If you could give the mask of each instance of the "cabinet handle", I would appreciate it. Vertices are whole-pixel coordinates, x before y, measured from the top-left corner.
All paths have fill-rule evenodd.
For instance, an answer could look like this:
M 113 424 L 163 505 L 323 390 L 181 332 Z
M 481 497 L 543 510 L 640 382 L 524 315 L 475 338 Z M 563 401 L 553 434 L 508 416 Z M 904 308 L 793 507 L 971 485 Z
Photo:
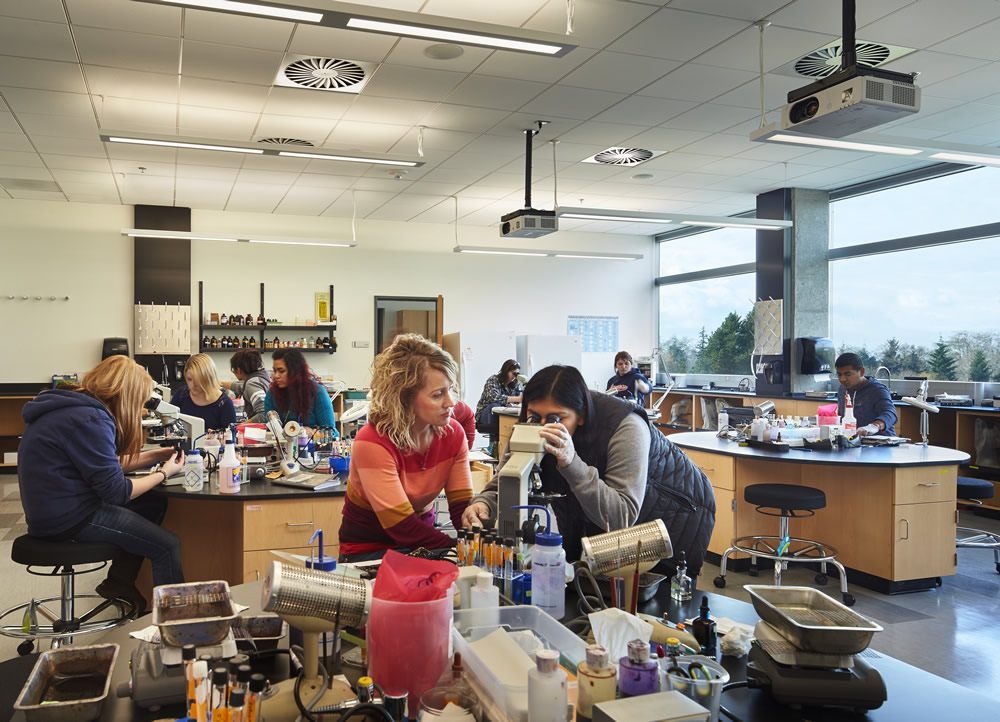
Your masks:
M 919 483 L 918 486 L 927 487 L 935 487 L 939 486 L 939 483 L 933 482 L 935 483 Z
M 713 468 L 699 467 L 701 470 L 707 473 L 714 473 L 715 470 Z
M 286 526 L 290 527 L 309 526 L 313 526 L 314 522 L 309 521 L 307 522 L 292 523 L 290 522 L 286 523 Z
M 256 570 L 256 580 L 258 581 L 260 580 L 260 576 L 259 569 Z
M 909 529 L 910 527 L 908 519 L 903 518 L 905 519 L 901 519 L 902 522 L 905 522 L 906 526 L 906 535 L 901 539 L 904 540 L 908 540 L 909 538 Z

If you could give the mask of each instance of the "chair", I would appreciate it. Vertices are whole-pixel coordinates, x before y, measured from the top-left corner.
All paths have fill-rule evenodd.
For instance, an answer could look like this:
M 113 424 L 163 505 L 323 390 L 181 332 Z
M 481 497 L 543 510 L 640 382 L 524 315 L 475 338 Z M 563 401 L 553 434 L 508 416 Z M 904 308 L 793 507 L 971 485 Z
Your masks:
M 50 639 L 52 648 L 72 644 L 74 636 L 106 631 L 135 619 L 137 611 L 133 603 L 123 599 L 107 600 L 97 595 L 76 595 L 75 590 L 75 576 L 103 569 L 119 551 L 115 545 L 106 544 L 47 541 L 24 534 L 13 541 L 11 552 L 12 561 L 27 566 L 28 573 L 39 576 L 59 576 L 61 584 L 60 595 L 27 602 L 8 609 L 0 614 L 0 634 L 25 640 L 18 647 L 19 654 L 29 654 L 33 649 L 35 639 Z M 76 617 L 76 601 L 84 599 L 101 599 L 99 603 L 80 617 Z M 95 619 L 105 610 L 113 606 L 117 608 L 117 615 L 111 618 Z M 60 605 L 58 616 L 48 608 L 47 603 L 57 601 Z M 77 571 L 76 565 L 98 565 Z M 51 567 L 52 571 L 37 571 L 33 567 Z
M 992 549 L 994 554 L 996 572 L 1000 573 L 1000 534 L 966 527 L 957 527 L 956 548 L 967 548 Z M 972 506 L 982 506 L 982 499 L 988 499 L 994 497 L 994 486 L 990 480 L 958 476 L 957 481 L 957 495 L 959 503 Z
M 750 576 L 758 576 L 757 561 L 758 557 L 774 561 L 774 585 L 781 586 L 781 573 L 789 563 L 820 563 L 820 573 L 815 576 L 816 584 L 823 585 L 827 583 L 826 566 L 829 562 L 836 567 L 839 573 L 842 598 L 845 605 L 853 606 L 856 600 L 848 591 L 845 568 L 836 559 L 838 552 L 834 547 L 817 541 L 789 537 L 789 519 L 813 516 L 816 510 L 826 507 L 825 495 L 822 490 L 810 487 L 784 484 L 756 484 L 745 487 L 744 500 L 756 506 L 756 511 L 764 515 L 780 517 L 778 536 L 757 535 L 735 538 L 722 557 L 720 575 L 714 579 L 715 587 L 725 588 L 727 563 L 730 555 L 737 552 L 751 555 Z M 795 549 L 791 549 L 792 544 L 802 545 Z

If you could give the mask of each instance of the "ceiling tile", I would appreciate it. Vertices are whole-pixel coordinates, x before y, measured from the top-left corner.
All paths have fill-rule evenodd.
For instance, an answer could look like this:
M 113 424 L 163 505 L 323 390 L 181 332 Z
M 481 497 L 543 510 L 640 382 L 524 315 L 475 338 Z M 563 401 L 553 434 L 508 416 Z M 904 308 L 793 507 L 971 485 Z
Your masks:
M 124 98 L 107 97 L 101 108 L 101 127 L 113 130 L 175 134 L 177 126 L 177 106 L 172 103 L 164 103 Z
M 422 124 L 429 128 L 477 133 L 482 133 L 494 127 L 510 113 L 502 110 L 469 107 L 444 103 L 437 105 L 424 116 L 413 123 Z
M 471 75 L 447 96 L 448 102 L 453 104 L 507 110 L 520 107 L 547 88 L 548 84 L 481 75 Z
M 185 40 L 183 48 L 183 76 L 194 77 L 270 86 L 277 76 L 283 53 L 194 41 Z
M 258 114 L 214 108 L 195 106 L 179 105 L 179 130 L 181 134 L 224 139 L 234 139 L 244 141 L 250 140 L 258 118 Z
M 43 164 L 42 159 L 35 152 L 11 151 L 2 150 L 0 153 L 0 165 L 7 166 L 21 166 L 41 168 L 45 165 L 53 166 L 47 163 Z
M 188 77 L 181 78 L 179 97 L 181 104 L 208 107 L 216 107 L 223 98 L 226 109 L 257 113 L 261 112 L 267 101 L 270 88 L 265 86 Z
M 92 203 L 113 204 L 117 205 L 121 203 L 121 198 L 113 181 L 109 180 L 108 182 L 97 185 L 86 183 L 87 184 L 68 183 L 59 185 L 68 201 L 80 203 Z
M 291 186 L 297 179 L 300 173 L 263 170 L 244 169 L 240 170 L 239 174 L 237 178 L 237 183 L 248 183 Z
M 973 100 L 1000 92 L 1000 74 L 995 64 L 988 64 L 928 86 L 924 91 L 932 96 L 964 101 Z
M 353 211 L 353 206 L 356 201 L 358 216 L 363 218 L 393 197 L 395 194 L 391 193 L 367 191 L 359 191 L 355 193 L 342 193 L 322 215 L 338 217 L 351 216 Z M 359 242 L 363 244 L 364 234 L 364 227 L 359 230 Z
M 82 61 L 86 64 L 98 65 L 172 75 L 178 72 L 180 57 L 180 42 L 177 38 L 112 30 L 89 28 L 76 28 L 74 32 Z
M 727 158 L 705 166 L 700 169 L 701 173 L 728 176 L 740 176 L 754 171 L 758 171 L 773 164 L 769 162 L 735 158 Z
M 925 96 L 942 95 L 938 91 L 948 86 L 930 89 L 936 84 L 954 77 L 961 84 L 961 75 L 978 68 L 986 68 L 990 67 L 987 61 L 979 58 L 969 58 L 930 51 L 917 51 L 884 66 L 886 69 L 903 72 L 919 72 L 915 83 L 920 86 Z M 974 95 L 963 99 L 976 100 L 978 96 Z M 992 72 L 996 72 L 995 66 Z
M 723 94 L 747 82 L 755 77 L 754 73 L 726 68 L 689 63 L 642 90 L 642 95 L 648 96 L 704 102 Z
M 41 180 L 50 181 L 54 179 L 48 170 L 42 167 L 36 167 L 17 165 L 0 165 L 0 178 L 20 179 L 29 180 Z
M 111 161 L 112 172 L 120 174 L 127 175 L 131 174 L 165 176 L 173 177 L 177 168 L 173 162 L 157 162 L 116 159 Z
M 591 121 L 587 121 L 558 134 L 557 139 L 572 142 L 605 144 L 607 148 L 617 145 L 645 130 L 645 126 Z
M 287 192 L 275 210 L 276 213 L 315 216 L 320 215 L 335 200 L 336 196 L 330 189 L 324 188 L 303 187 L 295 186 Z
M 256 155 L 244 155 L 242 161 L 242 168 L 249 169 L 276 171 L 298 174 L 306 170 L 312 162 L 308 159 L 288 157 Z
M 685 147 L 694 142 L 705 138 L 709 135 L 709 131 L 696 131 L 662 127 L 650 129 L 628 139 L 627 144 L 631 147 L 638 147 L 647 148 L 651 150 L 670 151 Z M 651 163 L 656 160 L 655 158 L 646 163 Z
M 836 40 L 840 34 L 821 34 L 778 27 L 768 27 L 765 33 L 764 46 L 764 70 L 768 72 Z M 713 48 L 697 59 L 698 63 L 730 68 L 759 73 L 760 31 L 755 27 L 751 27 Z
M 316 146 L 322 145 L 329 135 L 337 121 L 333 119 L 307 118 L 279 115 L 261 115 L 254 134 L 256 139 L 270 137 L 294 138 L 311 141 Z
M 438 196 L 428 196 L 409 193 L 398 195 L 365 217 L 372 219 L 404 221 L 409 221 L 415 216 L 442 202 L 442 198 Z
M 289 185 L 279 184 L 245 183 L 237 181 L 233 186 L 229 199 L 226 205 L 226 210 L 235 211 L 264 212 L 272 212 L 277 206 L 290 187 Z
M 327 137 L 325 147 L 346 150 L 362 150 L 372 152 L 387 153 L 410 128 L 407 126 L 360 122 L 341 120 Z M 417 153 L 415 145 L 411 154 Z
M 432 111 L 436 109 L 435 105 L 431 103 L 412 100 L 397 100 L 385 98 L 361 97 L 355 101 L 344 115 L 343 119 L 348 121 L 393 124 L 417 124 Z M 444 127 L 439 123 L 424 123 L 438 127 Z
M 495 52 L 490 56 L 476 69 L 476 73 L 485 75 L 537 82 L 553 83 L 565 76 L 597 52 L 591 49 L 579 47 L 560 58 L 548 58 L 513 52 Z
M 442 130 L 437 128 L 425 127 L 423 143 L 425 153 L 446 152 L 452 152 L 461 149 L 478 136 L 474 133 L 470 133 L 448 130 Z M 419 128 L 412 128 L 403 135 L 392 148 L 391 152 L 397 153 L 412 154 L 417 150 Z
M 414 193 L 423 195 L 444 196 L 453 196 L 460 193 L 467 184 L 461 183 L 443 183 L 420 180 L 411 183 L 409 187 L 405 189 L 404 193 Z
M 231 14 L 187 9 L 184 16 L 184 35 L 186 40 L 195 40 L 209 42 L 218 42 L 223 39 L 230 45 L 283 52 L 288 42 L 295 24 L 282 21 Z
M 749 109 L 738 108 L 710 103 L 705 103 L 689 111 L 662 123 L 660 127 L 673 129 L 694 130 L 700 130 L 710 132 L 718 132 L 731 127 L 735 124 L 751 118 L 757 118 L 758 112 Z
M 546 0 L 509 0 L 503 4 L 485 3 L 470 3 L 465 0 L 428 0 L 420 6 L 422 13 L 452 18 L 456 18 L 506 26 L 519 27 L 546 4 Z
M 773 73 L 765 74 L 764 86 L 765 94 L 765 108 L 772 109 L 783 107 L 787 102 L 787 95 L 789 91 L 797 89 L 809 84 L 812 80 L 802 77 L 791 77 Z M 759 113 L 760 105 L 760 83 L 758 77 L 724 94 L 713 99 L 712 103 L 756 109 Z
M 68 93 L 33 89 L 0 87 L 0 94 L 10 105 L 14 113 L 27 113 L 82 117 L 93 117 L 94 109 L 88 96 L 84 94 Z
M 957 35 L 948 40 L 930 46 L 934 51 L 942 53 L 950 53 L 954 55 L 968 56 L 993 61 L 1000 61 L 1000 46 L 997 42 L 997 38 L 1000 34 L 1000 20 L 995 20 Z
M 270 89 L 264 112 L 269 114 L 313 117 L 335 119 L 341 117 L 354 102 L 357 96 L 352 94 L 314 91 L 303 89 L 274 87 Z
M 179 37 L 181 24 L 181 12 L 179 8 L 147 3 L 129 2 L 121 2 L 117 0 L 66 0 L 72 22 L 75 27 L 90 27 L 128 31 L 156 35 Z
M 604 0 L 575 0 L 576 9 L 574 26 L 573 41 L 586 48 L 604 48 L 630 30 L 649 21 L 649 17 L 657 9 L 646 4 L 634 3 L 609 3 Z M 561 2 L 549 2 L 526 23 L 524 27 L 550 32 L 561 33 L 565 31 L 566 23 L 566 4 Z M 654 55 L 638 49 L 637 44 L 630 47 L 612 49 L 649 55 Z M 570 52 L 569 55 L 579 52 L 580 48 Z M 506 53 L 512 56 L 519 53 Z
M 98 186 L 108 183 L 113 184 L 110 173 L 106 172 L 102 172 L 56 169 L 51 171 L 52 176 L 58 183 L 77 183 L 81 184 L 90 183 Z
M 65 201 L 66 199 L 62 193 L 41 191 L 25 191 L 11 190 L 6 192 L 14 199 L 30 200 L 53 201 Z
M 7 86 L 40 89 L 76 93 L 85 93 L 87 89 L 78 63 L 63 62 L 6 56 L 0 63 L 0 86 Z
M 370 167 L 370 165 L 353 162 L 346 162 L 319 160 L 310 160 L 307 165 L 299 183 L 304 184 L 302 179 L 309 178 L 305 185 L 314 186 L 320 185 L 318 177 L 329 176 L 335 179 L 334 183 L 340 183 L 341 178 L 356 178 L 364 175 Z
M 178 153 L 177 149 L 165 147 L 143 146 L 120 143 L 105 143 L 108 158 L 114 159 L 131 160 L 137 161 L 136 165 L 142 165 L 146 162 L 163 163 L 175 163 Z M 184 151 L 193 152 L 207 153 L 207 151 Z M 222 154 L 214 152 L 215 157 Z
M 0 113 L 0 133 L 20 133 L 21 129 L 12 114 L 5 110 Z
M 408 180 L 402 179 L 398 180 L 388 177 L 388 171 L 382 171 L 381 177 L 363 177 L 356 180 L 352 185 L 352 189 L 359 191 L 383 191 L 389 193 L 397 194 L 401 193 L 413 184 Z
M 609 49 L 624 52 L 629 52 L 681 61 L 690 60 L 729 38 L 747 27 L 747 21 L 729 19 L 664 8 L 610 45 Z
M 453 199 L 447 199 L 416 216 L 413 220 L 417 222 L 428 223 L 453 223 L 455 211 Z M 463 217 L 482 208 L 490 203 L 490 199 L 480 198 L 468 198 L 463 196 L 458 198 L 459 215 L 461 227 Z M 460 226 L 459 231 L 459 239 L 461 242 L 461 235 L 462 231 Z
M 459 46 L 463 52 L 458 57 L 449 59 L 439 59 L 428 56 L 425 52 L 428 48 L 439 43 L 409 38 L 399 38 L 399 41 L 388 56 L 387 62 L 397 65 L 428 68 L 438 70 L 469 72 L 473 71 L 487 58 L 495 51 L 487 49 L 470 46 Z
M 175 182 L 175 195 L 177 205 L 184 206 L 220 210 L 224 209 L 233 186 L 232 182 L 178 177 Z
M 732 155 L 752 149 L 755 145 L 748 138 L 720 133 L 716 133 L 706 138 L 697 141 L 683 147 L 685 152 L 700 154 L 724 156 Z
M 155 102 L 176 103 L 178 96 L 178 79 L 176 74 L 167 74 L 151 73 L 99 66 L 85 65 L 84 68 L 91 93 L 107 97 L 130 98 Z
M 782 6 L 788 4 L 788 0 L 743 0 L 735 3 L 730 0 L 673 0 L 670 4 L 671 8 L 691 11 L 751 21 L 762 19 Z
M 863 31 L 866 36 L 878 38 L 882 42 L 920 48 L 925 48 L 935 44 L 943 38 L 959 34 L 1000 17 L 1000 4 L 978 0 L 950 0 L 946 2 L 915 2 L 894 12 L 890 15 L 863 27 Z
M 784 162 L 811 152 L 810 148 L 803 146 L 798 146 L 787 144 L 777 143 L 759 142 L 751 149 L 738 154 L 734 157 L 743 159 L 771 161 L 775 163 Z
M 607 109 L 624 98 L 625 94 L 596 90 L 591 90 L 556 85 L 545 91 L 522 107 L 521 112 L 541 114 L 543 118 L 547 114 L 570 118 L 589 119 Z
M 235 182 L 236 178 L 240 171 L 236 168 L 218 167 L 183 164 L 177 163 L 175 171 L 177 179 L 200 180 L 208 180 L 226 183 L 230 183 Z
M 0 46 L 4 55 L 18 56 L 51 60 L 73 62 L 77 60 L 77 55 L 66 23 L 47 22 L 7 17 L 0 21 Z
M 343 190 L 349 188 L 357 178 L 343 175 L 330 175 L 310 172 L 302 174 L 295 183 L 295 188 L 317 188 L 329 190 Z
M 394 45 L 396 38 L 385 35 L 297 24 L 288 52 L 295 54 L 310 55 L 317 57 L 331 57 L 357 61 L 382 62 Z
M 776 25 L 812 31 L 840 34 L 842 26 L 842 4 L 826 0 L 796 0 L 767 18 Z M 864 29 L 870 23 L 914 2 L 914 0 L 879 0 L 875 2 L 867 1 L 856 4 L 857 27 L 862 31 L 858 36 L 868 40 L 888 43 L 887 39 L 869 35 Z
M 679 62 L 630 54 L 602 51 L 561 80 L 559 84 L 618 92 L 632 93 L 640 91 L 647 95 L 658 95 L 646 91 L 646 86 L 678 67 Z
M 384 97 L 436 102 L 444 99 L 464 78 L 466 73 L 458 72 L 382 64 L 363 90 L 366 96 Z
M 591 120 L 611 123 L 634 124 L 654 126 L 695 107 L 698 103 L 686 101 L 656 98 L 645 96 L 630 96 Z
M 483 177 L 484 173 L 481 170 L 464 168 L 446 168 L 438 167 L 427 172 L 422 178 L 427 181 L 441 183 L 451 183 L 466 186 L 474 183 Z
M 41 114 L 18 113 L 17 118 L 30 138 L 37 134 L 43 135 L 90 139 L 96 138 L 98 134 L 98 126 L 93 117 L 79 116 L 57 116 Z
M 65 14 L 60 0 L 5 0 L 0 7 L 0 16 L 59 22 L 65 22 Z

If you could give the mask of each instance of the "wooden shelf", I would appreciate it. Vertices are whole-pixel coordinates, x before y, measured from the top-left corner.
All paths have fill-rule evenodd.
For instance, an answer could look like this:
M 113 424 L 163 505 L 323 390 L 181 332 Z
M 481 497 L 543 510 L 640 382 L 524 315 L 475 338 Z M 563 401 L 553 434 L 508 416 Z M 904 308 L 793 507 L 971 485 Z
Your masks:
M 337 326 L 295 326 L 279 324 L 280 325 L 267 325 L 261 328 L 265 330 L 279 330 L 302 331 L 319 331 L 332 332 L 337 330 Z
M 267 327 L 266 326 L 256 325 L 232 325 L 204 324 L 199 327 L 202 330 L 216 329 L 245 330 L 261 330 Z

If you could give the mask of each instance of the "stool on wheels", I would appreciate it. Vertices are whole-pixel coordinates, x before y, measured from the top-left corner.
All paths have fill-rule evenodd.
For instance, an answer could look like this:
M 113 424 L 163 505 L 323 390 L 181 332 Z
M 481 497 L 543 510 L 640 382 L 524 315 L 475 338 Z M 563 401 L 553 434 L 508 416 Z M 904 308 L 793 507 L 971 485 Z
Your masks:
M 72 644 L 74 636 L 101 632 L 121 625 L 135 619 L 137 611 L 133 603 L 123 599 L 107 600 L 97 595 L 79 595 L 75 593 L 75 575 L 101 570 L 120 551 L 116 546 L 108 544 L 47 541 L 27 535 L 23 535 L 14 540 L 11 551 L 12 560 L 27 567 L 28 573 L 39 576 L 59 576 L 61 584 L 60 595 L 30 601 L 10 608 L 0 614 L 0 634 L 25 640 L 18 646 L 19 655 L 29 654 L 33 649 L 35 639 L 50 639 L 52 648 Z M 100 599 L 99 603 L 80 617 L 76 617 L 76 601 L 85 599 Z M 96 619 L 103 611 L 115 607 L 115 616 Z M 56 601 L 60 603 L 58 615 L 47 607 L 47 603 Z M 75 570 L 77 565 L 97 565 L 87 569 Z M 51 567 L 51 571 L 38 571 L 33 567 Z
M 972 528 L 962 527 L 957 527 L 956 548 L 966 548 L 993 549 L 996 571 L 1000 574 L 1000 534 Z M 982 499 L 988 499 L 994 497 L 994 486 L 990 480 L 958 476 L 957 481 L 957 491 L 958 503 L 977 507 L 982 505 Z
M 826 507 L 825 495 L 822 490 L 810 487 L 785 484 L 756 484 L 745 487 L 744 500 L 756 506 L 756 511 L 764 515 L 780 517 L 778 536 L 757 535 L 735 538 L 722 557 L 720 575 L 714 579 L 715 587 L 725 588 L 727 563 L 730 555 L 734 553 L 743 553 L 751 556 L 750 576 L 757 576 L 757 558 L 765 558 L 774 561 L 774 584 L 780 587 L 782 571 L 787 568 L 788 563 L 819 563 L 821 572 L 814 577 L 817 584 L 822 585 L 827 584 L 826 567 L 828 563 L 834 565 L 839 573 L 842 598 L 845 605 L 853 606 L 856 600 L 848 591 L 845 568 L 836 559 L 838 552 L 834 547 L 817 541 L 789 537 L 789 519 L 813 516 L 816 510 Z M 791 545 L 801 545 L 793 549 Z

